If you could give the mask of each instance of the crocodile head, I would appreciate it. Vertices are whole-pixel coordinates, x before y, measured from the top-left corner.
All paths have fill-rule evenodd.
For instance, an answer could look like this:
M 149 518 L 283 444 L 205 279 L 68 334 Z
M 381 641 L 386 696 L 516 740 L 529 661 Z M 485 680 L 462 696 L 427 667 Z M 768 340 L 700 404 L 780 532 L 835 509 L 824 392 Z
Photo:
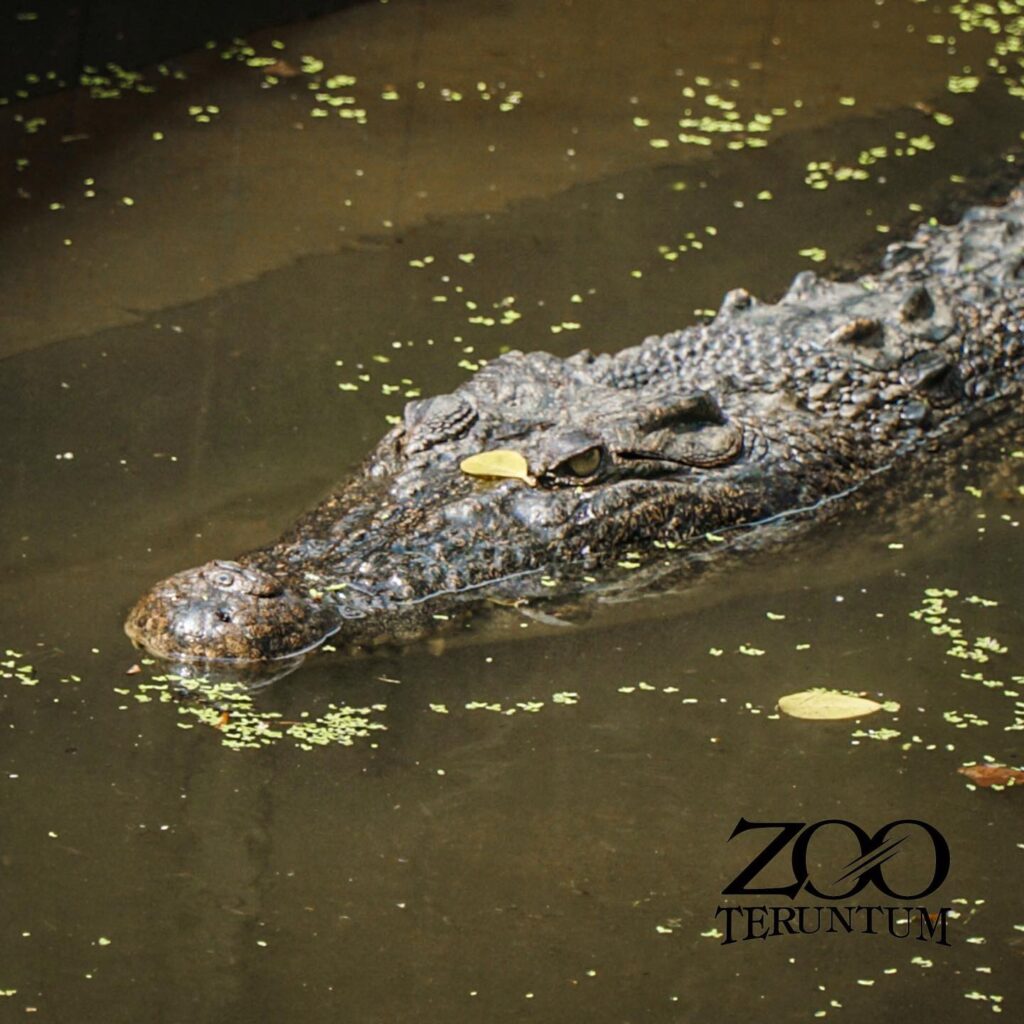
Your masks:
M 563 360 L 543 353 L 511 353 L 492 363 L 453 393 L 408 404 L 403 423 L 387 434 L 358 473 L 276 543 L 231 562 L 217 561 L 173 576 L 156 585 L 132 610 L 125 628 L 134 642 L 163 658 L 250 661 L 284 657 L 312 648 L 333 634 L 333 643 L 354 648 L 418 637 L 461 608 L 484 597 L 510 599 L 551 594 L 551 578 L 592 570 L 651 538 L 687 535 L 721 525 L 722 516 L 747 514 L 735 478 L 751 461 L 751 437 L 707 392 L 693 387 L 619 386 L 603 381 L 591 356 Z M 526 470 L 517 479 L 467 473 L 468 457 L 498 450 L 517 452 Z
M 851 493 L 933 438 L 950 449 L 974 427 L 966 409 L 994 417 L 1001 401 L 1019 408 L 1020 314 L 1020 199 L 1003 210 L 976 211 L 955 228 L 924 228 L 883 274 L 842 284 L 802 273 L 777 305 L 761 305 L 741 289 L 727 295 L 717 319 L 608 356 L 510 353 L 490 363 L 453 393 L 408 404 L 403 421 L 385 436 L 358 473 L 275 543 L 229 563 L 211 563 L 159 583 L 132 611 L 126 628 L 134 640 L 163 657 L 259 662 L 309 650 L 328 636 L 349 650 L 415 638 L 485 598 L 516 601 L 580 590 L 583 575 L 657 546 L 697 546 L 702 538 L 782 519 L 787 523 Z

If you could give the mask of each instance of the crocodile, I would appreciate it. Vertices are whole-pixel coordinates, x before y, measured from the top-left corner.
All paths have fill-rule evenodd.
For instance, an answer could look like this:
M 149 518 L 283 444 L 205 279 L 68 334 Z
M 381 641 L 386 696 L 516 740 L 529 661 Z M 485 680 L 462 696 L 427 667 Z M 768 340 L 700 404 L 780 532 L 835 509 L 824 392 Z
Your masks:
M 516 602 L 582 589 L 602 570 L 651 551 L 680 553 L 734 530 L 750 536 L 786 515 L 814 519 L 816 511 L 879 478 L 894 479 L 919 466 L 926 475 L 935 451 L 958 451 L 981 424 L 1019 416 L 1024 382 L 1024 190 L 1016 190 L 1002 204 L 973 208 L 955 225 L 926 224 L 908 241 L 890 245 L 878 271 L 841 283 L 801 271 L 778 303 L 761 303 L 742 288 L 727 293 L 715 318 L 607 355 L 585 350 L 565 359 L 543 352 L 510 352 L 490 362 L 450 394 L 412 401 L 358 470 L 272 544 L 228 560 L 215 560 L 158 582 L 131 610 L 124 628 L 133 642 L 163 659 L 244 664 L 292 658 L 325 643 L 351 652 L 420 637 L 490 601 Z

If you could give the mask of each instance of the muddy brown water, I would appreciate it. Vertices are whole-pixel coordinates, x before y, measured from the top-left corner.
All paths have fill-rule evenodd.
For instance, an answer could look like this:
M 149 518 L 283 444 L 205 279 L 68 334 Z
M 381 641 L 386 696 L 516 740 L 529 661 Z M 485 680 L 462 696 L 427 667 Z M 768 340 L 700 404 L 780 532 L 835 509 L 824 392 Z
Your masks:
M 446 642 L 344 661 L 320 655 L 238 707 L 176 700 L 120 633 L 125 609 L 158 576 L 267 541 L 362 457 L 409 395 L 447 390 L 505 347 L 610 350 L 690 322 L 736 284 L 771 298 L 801 269 L 850 270 L 925 219 L 1011 179 L 1022 128 L 1019 5 L 901 3 L 409 3 L 365 6 L 184 56 L 131 81 L 100 69 L 107 82 L 0 107 L 3 262 L 0 266 L 0 686 L 0 1009 L 5 1019 L 195 1021 L 600 1021 L 897 1020 L 909 1012 L 956 1023 L 1024 1013 L 1024 845 L 1018 793 L 972 790 L 956 769 L 973 760 L 1022 765 L 1022 441 L 966 454 L 954 488 L 924 497 L 926 515 L 852 517 L 809 544 L 749 563 L 680 594 L 602 610 L 595 619 L 558 627 L 506 614 Z M 757 849 L 731 833 L 738 820 L 851 820 L 869 832 L 902 817 L 932 822 L 950 843 L 951 874 L 927 905 L 952 907 L 948 946 L 879 934 L 782 936 L 722 946 L 721 892 Z M 814 685 L 856 691 L 901 705 L 858 722 L 810 724 L 778 717 L 777 697 Z M 811 868 L 851 857 L 836 829 L 811 848 Z M 921 853 L 891 867 L 893 885 L 913 886 Z M 869 889 L 853 902 L 891 903 Z

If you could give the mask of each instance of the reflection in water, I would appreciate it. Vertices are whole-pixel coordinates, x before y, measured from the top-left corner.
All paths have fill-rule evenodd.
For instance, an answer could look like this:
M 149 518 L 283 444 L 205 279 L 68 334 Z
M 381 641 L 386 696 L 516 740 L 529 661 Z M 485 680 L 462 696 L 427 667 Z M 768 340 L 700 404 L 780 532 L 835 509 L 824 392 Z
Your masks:
M 141 589 L 176 568 L 265 543 L 358 461 L 407 400 L 448 390 L 505 347 L 612 350 L 683 325 L 739 283 L 768 298 L 808 265 L 827 272 L 908 233 L 908 223 L 976 198 L 998 163 L 1012 176 L 1020 129 L 1019 4 L 715 3 L 427 5 L 391 0 L 184 57 L 130 79 L 102 67 L 81 89 L 0 106 L 4 261 L 0 267 L 0 521 L 2 692 L 0 1005 L 54 1020 L 509 1020 L 688 1021 L 892 1016 L 894 1006 L 956 1022 L 995 1010 L 1020 1017 L 1020 834 L 1014 794 L 969 789 L 956 770 L 972 760 L 1020 765 L 1020 443 L 1007 439 L 999 480 L 970 463 L 913 524 L 887 514 L 837 520 L 819 539 L 741 563 L 693 589 L 551 625 L 515 615 L 458 630 L 440 656 L 424 645 L 354 660 L 318 656 L 267 688 L 175 697 L 176 681 L 136 671 L 119 622 Z M 850 819 L 871 828 L 904 815 L 933 822 L 951 842 L 952 871 L 940 895 L 956 912 L 948 951 L 808 938 L 721 948 L 713 914 L 734 864 L 726 841 L 740 815 L 763 820 Z M 778 695 L 818 685 L 897 700 L 902 710 L 884 723 L 818 725 L 777 718 Z

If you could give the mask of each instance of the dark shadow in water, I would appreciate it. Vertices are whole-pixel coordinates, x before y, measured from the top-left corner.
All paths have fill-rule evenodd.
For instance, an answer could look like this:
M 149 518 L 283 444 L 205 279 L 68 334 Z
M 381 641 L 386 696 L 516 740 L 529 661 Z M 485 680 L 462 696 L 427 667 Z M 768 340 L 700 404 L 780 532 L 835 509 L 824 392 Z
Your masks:
M 6 46 L 0 64 L 0 96 L 13 97 L 19 89 L 33 96 L 77 84 L 86 68 L 103 71 L 112 63 L 129 70 L 160 61 L 202 46 L 209 40 L 225 40 L 271 26 L 316 17 L 351 5 L 361 0 L 219 0 L 213 3 L 194 0 L 42 0 L 38 3 L 5 4 L 3 35 Z

